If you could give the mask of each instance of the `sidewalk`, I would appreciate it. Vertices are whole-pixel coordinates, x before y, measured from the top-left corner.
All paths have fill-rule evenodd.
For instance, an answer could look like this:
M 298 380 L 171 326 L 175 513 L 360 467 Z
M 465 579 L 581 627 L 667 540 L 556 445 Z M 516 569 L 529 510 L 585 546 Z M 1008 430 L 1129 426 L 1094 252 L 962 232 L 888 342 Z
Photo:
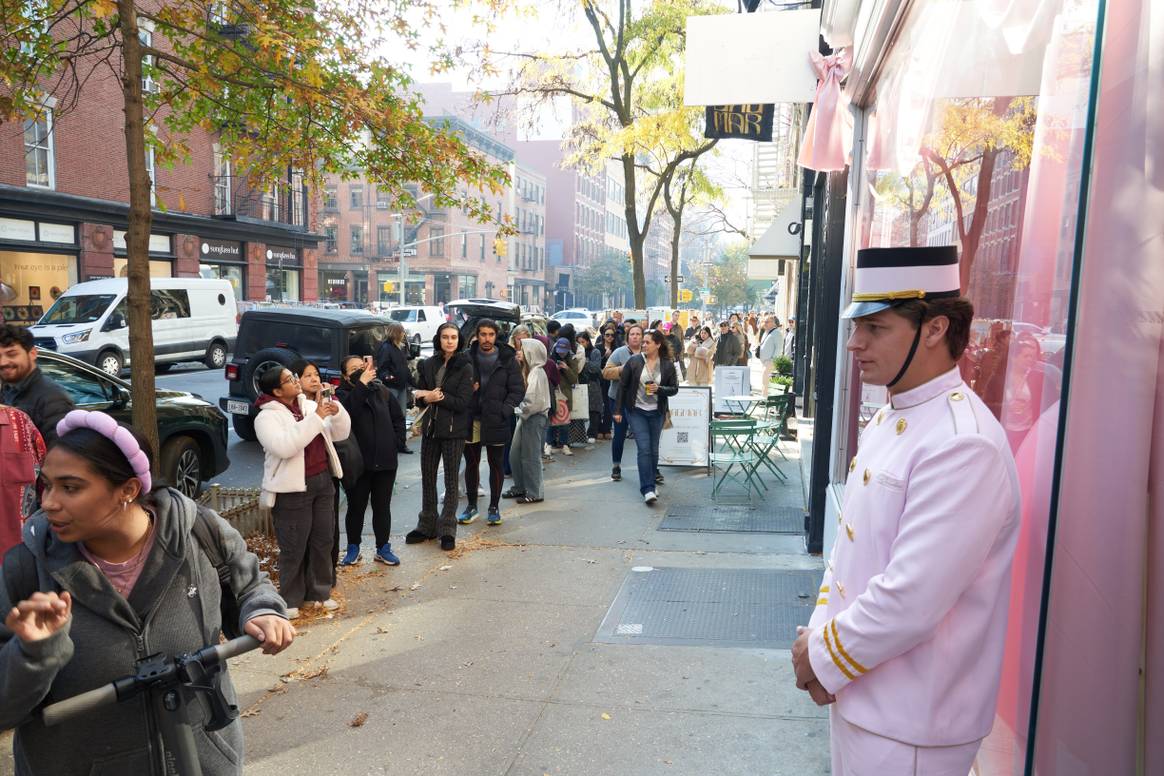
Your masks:
M 480 520 L 459 532 L 457 552 L 445 554 L 433 543 L 406 547 L 402 535 L 413 527 L 420 499 L 418 456 L 404 458 L 393 504 L 393 543 L 403 562 L 394 569 L 368 563 L 343 572 L 340 590 L 346 605 L 337 617 L 304 625 L 294 646 L 277 658 L 249 654 L 231 667 L 244 715 L 248 774 L 279 776 L 290 773 L 497 775 L 508 774 L 824 774 L 828 772 L 827 715 L 794 687 L 788 648 L 745 648 L 717 645 L 717 631 L 739 630 L 739 617 L 766 615 L 751 599 L 719 600 L 717 584 L 697 586 L 663 624 L 612 627 L 603 617 L 631 610 L 624 594 L 674 568 L 729 581 L 772 570 L 805 570 L 819 580 L 820 561 L 805 554 L 799 535 L 764 533 L 691 533 L 657 530 L 669 506 L 684 504 L 710 509 L 710 483 L 703 470 L 663 469 L 667 479 L 655 508 L 644 506 L 638 493 L 633 441 L 627 444 L 622 483 L 609 481 L 609 443 L 602 442 L 546 465 L 546 502 L 522 507 L 503 501 L 504 524 L 489 528 Z M 767 504 L 804 507 L 797 444 L 785 442 L 787 485 L 769 485 Z M 365 560 L 371 558 L 371 536 L 364 539 Z

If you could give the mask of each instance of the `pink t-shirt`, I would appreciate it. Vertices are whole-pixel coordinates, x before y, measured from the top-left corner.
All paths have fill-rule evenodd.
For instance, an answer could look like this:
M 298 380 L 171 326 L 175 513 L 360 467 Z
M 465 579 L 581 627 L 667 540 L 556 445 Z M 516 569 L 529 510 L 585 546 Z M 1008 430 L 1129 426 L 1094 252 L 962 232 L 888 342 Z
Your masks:
M 140 549 L 133 557 L 124 562 L 118 563 L 109 562 L 91 553 L 83 543 L 78 544 L 78 548 L 83 556 L 103 573 L 117 592 L 121 594 L 123 598 L 128 599 L 141 573 L 155 539 L 154 520 L 151 519 L 149 529 Z

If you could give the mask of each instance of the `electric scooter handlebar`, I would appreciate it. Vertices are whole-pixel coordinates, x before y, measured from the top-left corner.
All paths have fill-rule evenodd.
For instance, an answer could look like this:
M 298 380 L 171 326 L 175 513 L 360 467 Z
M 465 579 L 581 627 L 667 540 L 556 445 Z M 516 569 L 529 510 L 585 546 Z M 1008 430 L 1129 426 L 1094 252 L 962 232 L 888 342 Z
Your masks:
M 78 715 L 116 702 L 141 692 L 156 675 L 147 674 L 123 677 L 103 686 L 47 706 L 41 712 L 44 724 L 49 727 L 60 724 Z M 262 646 L 253 636 L 245 635 L 221 644 L 208 646 L 190 655 L 184 656 L 187 662 L 196 661 L 206 665 L 216 665 Z

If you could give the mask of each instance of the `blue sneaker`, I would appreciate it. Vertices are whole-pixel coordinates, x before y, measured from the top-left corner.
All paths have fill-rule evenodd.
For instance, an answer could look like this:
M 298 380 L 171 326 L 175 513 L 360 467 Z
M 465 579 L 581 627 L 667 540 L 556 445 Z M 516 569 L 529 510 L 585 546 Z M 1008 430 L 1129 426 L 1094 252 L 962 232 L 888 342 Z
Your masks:
M 374 560 L 381 563 L 391 566 L 398 566 L 400 562 L 399 558 L 393 553 L 390 543 L 386 543 L 377 550 Z
M 493 526 L 501 524 L 503 522 L 501 514 L 497 508 L 492 508 L 488 510 L 487 521 L 487 525 Z
M 477 507 L 475 505 L 469 504 L 464 510 L 457 519 L 457 522 L 462 525 L 466 525 L 470 524 L 476 520 L 479 514 Z
M 362 557 L 360 550 L 360 545 L 356 544 L 349 544 L 347 547 L 346 553 L 342 559 L 340 560 L 338 565 L 343 566 L 350 566 L 354 565 L 360 561 Z

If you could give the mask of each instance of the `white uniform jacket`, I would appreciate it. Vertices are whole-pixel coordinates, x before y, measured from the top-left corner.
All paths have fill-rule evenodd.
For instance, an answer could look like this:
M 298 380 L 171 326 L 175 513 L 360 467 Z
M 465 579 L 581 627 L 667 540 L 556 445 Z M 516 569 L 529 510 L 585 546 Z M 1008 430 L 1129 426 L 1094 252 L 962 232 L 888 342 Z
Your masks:
M 862 433 L 857 456 L 850 462 L 836 540 L 810 623 L 809 660 L 823 687 L 837 696 L 836 710 L 846 721 L 882 736 L 917 746 L 947 746 L 974 742 L 990 732 L 998 690 L 1007 618 L 1012 559 L 1019 527 L 1020 499 L 1016 468 L 1002 426 L 963 381 L 957 368 L 923 385 L 897 395 L 874 416 Z

